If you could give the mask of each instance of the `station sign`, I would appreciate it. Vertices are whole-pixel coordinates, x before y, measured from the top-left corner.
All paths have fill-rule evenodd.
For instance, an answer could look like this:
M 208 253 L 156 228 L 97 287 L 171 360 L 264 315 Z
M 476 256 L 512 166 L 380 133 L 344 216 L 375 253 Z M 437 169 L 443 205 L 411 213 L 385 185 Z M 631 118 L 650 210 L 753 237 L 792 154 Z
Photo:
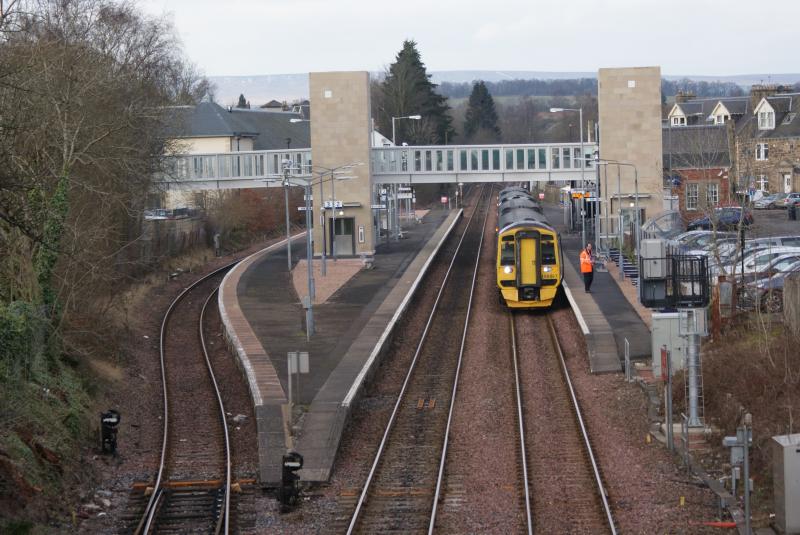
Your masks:
M 371 207 L 371 209 L 376 209 L 381 210 L 386 209 L 386 205 L 382 204 L 372 204 Z
M 399 193 L 397 197 L 397 198 L 401 200 L 406 199 L 411 199 L 413 196 L 413 194 L 409 192 L 410 193 Z

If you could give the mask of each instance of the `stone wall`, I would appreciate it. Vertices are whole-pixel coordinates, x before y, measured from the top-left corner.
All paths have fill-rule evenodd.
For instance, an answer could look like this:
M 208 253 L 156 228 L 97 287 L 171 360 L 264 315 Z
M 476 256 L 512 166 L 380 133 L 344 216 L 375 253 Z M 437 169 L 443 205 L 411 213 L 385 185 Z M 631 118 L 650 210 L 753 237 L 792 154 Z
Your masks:
M 790 191 L 796 192 L 800 190 L 800 172 L 794 170 L 800 166 L 800 138 L 768 138 L 764 139 L 743 139 L 739 146 L 739 159 L 743 176 L 752 176 L 756 179 L 755 187 L 759 188 L 758 175 L 764 174 L 769 179 L 769 192 L 784 192 L 784 174 L 789 174 L 791 178 Z M 768 158 L 764 160 L 755 160 L 757 143 L 766 143 L 768 147 Z

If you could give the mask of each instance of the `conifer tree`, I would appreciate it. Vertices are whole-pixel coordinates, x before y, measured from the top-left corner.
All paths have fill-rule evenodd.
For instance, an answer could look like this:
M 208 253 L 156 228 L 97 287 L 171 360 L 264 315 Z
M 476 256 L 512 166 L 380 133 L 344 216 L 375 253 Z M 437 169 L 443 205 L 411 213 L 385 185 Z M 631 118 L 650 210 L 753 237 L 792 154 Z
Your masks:
M 489 142 L 499 142 L 501 137 L 501 131 L 498 125 L 498 117 L 493 99 L 486 86 L 483 81 L 479 81 L 474 84 L 469 100 L 464 123 L 464 135 L 467 141 L 477 140 L 484 143 Z
M 381 131 L 387 135 L 391 135 L 392 127 L 392 117 L 401 117 L 411 115 L 422 115 L 421 121 L 404 120 L 396 121 L 396 143 L 406 142 L 410 144 L 438 144 L 451 142 L 455 133 L 449 113 L 450 108 L 446 99 L 436 91 L 437 84 L 432 83 L 413 40 L 407 40 L 389 68 L 384 81 L 377 87 L 378 93 L 374 100 L 376 108 L 375 116 Z
M 244 109 L 249 108 L 249 107 L 248 103 L 243 94 L 240 94 L 236 108 Z

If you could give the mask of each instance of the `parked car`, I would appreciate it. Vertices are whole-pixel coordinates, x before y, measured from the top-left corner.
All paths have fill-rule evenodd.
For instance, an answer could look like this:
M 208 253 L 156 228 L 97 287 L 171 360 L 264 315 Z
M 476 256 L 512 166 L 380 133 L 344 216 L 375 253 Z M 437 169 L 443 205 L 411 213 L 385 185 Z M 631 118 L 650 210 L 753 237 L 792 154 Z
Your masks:
M 703 230 L 695 230 L 683 234 L 679 243 L 679 248 L 683 251 L 692 251 L 706 248 L 716 241 L 718 242 L 724 239 L 734 238 L 736 233 L 718 232 Z M 688 252 L 684 254 L 692 254 Z
M 796 204 L 800 201 L 800 193 L 793 192 L 786 195 L 782 202 L 778 204 L 779 207 L 784 208 L 788 208 L 789 205 Z
M 740 222 L 747 226 L 751 225 L 753 221 L 752 215 L 749 210 L 738 207 L 723 207 L 721 208 L 716 208 L 713 213 L 713 218 L 709 215 L 693 221 L 687 225 L 687 230 L 697 230 L 701 229 L 710 230 L 713 226 L 718 230 L 736 230 Z
M 754 285 L 753 291 L 757 305 L 764 311 L 773 313 L 782 311 L 783 307 L 783 290 L 786 277 L 794 273 L 800 272 L 800 263 L 795 265 L 780 273 L 768 278 L 762 279 Z
M 780 204 L 784 202 L 788 194 L 784 193 L 774 193 L 757 200 L 753 204 L 753 208 L 758 209 L 771 209 L 778 208 Z

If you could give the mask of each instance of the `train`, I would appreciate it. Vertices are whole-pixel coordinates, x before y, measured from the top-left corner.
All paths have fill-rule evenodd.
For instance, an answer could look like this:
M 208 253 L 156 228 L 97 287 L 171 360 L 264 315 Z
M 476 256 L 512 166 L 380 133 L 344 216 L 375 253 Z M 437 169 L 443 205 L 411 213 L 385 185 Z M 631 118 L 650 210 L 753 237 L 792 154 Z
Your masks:
M 496 277 L 500 303 L 511 309 L 538 309 L 550 307 L 558 294 L 563 278 L 563 258 L 559 234 L 548 222 L 539 204 L 523 186 L 511 186 L 500 191 L 498 197 L 498 222 L 496 230 Z

